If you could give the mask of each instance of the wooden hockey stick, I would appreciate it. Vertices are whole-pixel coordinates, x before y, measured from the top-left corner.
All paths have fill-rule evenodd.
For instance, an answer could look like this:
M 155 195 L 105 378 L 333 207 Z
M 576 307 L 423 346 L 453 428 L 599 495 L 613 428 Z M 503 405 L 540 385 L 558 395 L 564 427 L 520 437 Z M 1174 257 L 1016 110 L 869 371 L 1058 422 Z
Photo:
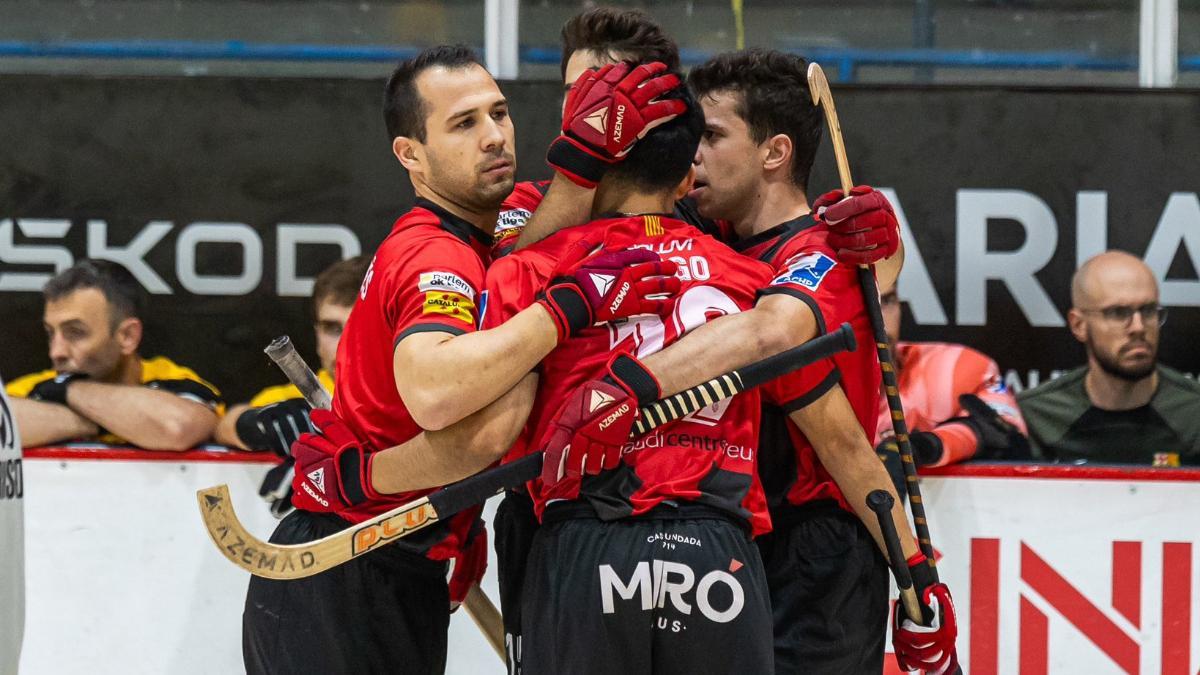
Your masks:
M 305 544 L 282 545 L 265 542 L 249 533 L 238 519 L 232 505 L 227 486 L 221 485 L 197 491 L 197 498 L 207 531 L 220 552 L 234 564 L 257 576 L 274 579 L 298 579 L 325 571 L 484 501 L 503 489 L 517 487 L 540 476 L 543 453 L 535 453 L 463 480 L 341 531 Z M 649 430 L 661 425 L 664 418 L 676 419 L 842 351 L 856 349 L 853 330 L 844 323 L 838 330 L 641 408 L 640 415 L 650 421 L 636 428 Z
M 287 335 L 274 339 L 264 351 L 280 368 L 313 408 L 331 409 L 332 399 L 315 374 L 299 354 Z M 462 603 L 462 607 L 503 662 L 506 659 L 503 624 L 501 614 L 493 602 L 476 583 L 472 585 Z
M 931 567 L 935 567 L 935 559 L 913 457 L 909 434 L 898 389 L 898 381 L 883 322 L 877 285 L 873 265 L 859 265 L 858 277 L 874 335 L 886 397 L 896 440 L 898 444 L 905 477 L 905 483 L 920 548 L 928 560 Z M 823 109 L 834 150 L 841 187 L 845 196 L 849 197 L 854 184 L 851 177 L 848 160 L 837 114 L 827 80 L 819 64 L 809 63 L 807 75 L 813 103 Z

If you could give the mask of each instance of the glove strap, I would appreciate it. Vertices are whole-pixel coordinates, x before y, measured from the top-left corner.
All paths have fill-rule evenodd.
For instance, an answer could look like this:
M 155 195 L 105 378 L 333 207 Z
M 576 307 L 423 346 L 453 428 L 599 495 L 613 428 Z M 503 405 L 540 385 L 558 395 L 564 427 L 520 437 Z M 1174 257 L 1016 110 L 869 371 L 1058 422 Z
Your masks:
M 540 302 L 547 308 L 555 322 L 558 333 L 558 341 L 562 342 L 591 325 L 594 321 L 591 307 L 573 279 L 564 277 L 553 281 L 544 290 Z
M 547 164 L 581 187 L 594 189 L 602 178 L 610 164 L 577 141 L 567 136 L 559 136 L 550 146 L 547 153 Z
M 626 353 L 618 353 L 611 358 L 607 366 L 608 374 L 604 379 L 608 380 L 613 384 L 627 391 L 637 399 L 639 406 L 645 406 L 661 398 L 661 387 L 658 381 L 645 365 L 633 356 Z
M 342 490 L 347 501 L 352 505 L 358 505 L 370 499 L 378 498 L 379 494 L 370 486 L 370 474 L 371 460 L 374 453 L 368 453 L 362 449 L 351 447 L 341 452 L 337 458 Z

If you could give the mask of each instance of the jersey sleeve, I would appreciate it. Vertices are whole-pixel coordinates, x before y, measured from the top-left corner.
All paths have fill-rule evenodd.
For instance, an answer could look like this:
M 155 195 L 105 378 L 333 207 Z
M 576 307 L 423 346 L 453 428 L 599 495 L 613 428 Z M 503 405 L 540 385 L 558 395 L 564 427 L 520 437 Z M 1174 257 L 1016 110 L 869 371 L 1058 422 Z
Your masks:
M 224 413 L 224 403 L 218 388 L 203 379 L 192 369 L 179 365 L 164 357 L 159 356 L 143 362 L 143 386 L 168 392 L 190 401 L 201 404 L 220 414 Z
M 19 398 L 26 398 L 37 385 L 56 376 L 55 370 L 46 370 L 39 372 L 26 375 L 13 380 L 6 385 L 5 390 L 8 396 Z
M 497 260 L 513 252 L 523 229 L 544 196 L 548 186 L 548 180 L 535 183 L 529 182 L 516 183 L 513 192 L 503 201 L 498 215 L 491 252 L 491 259 Z
M 393 344 L 397 344 L 407 336 L 421 332 L 441 332 L 459 335 L 476 330 L 478 315 L 477 307 L 484 280 L 483 263 L 468 246 L 441 239 L 433 239 L 418 243 L 422 248 L 402 264 L 382 267 L 390 272 L 376 288 L 368 288 L 366 292 L 380 292 L 387 323 L 391 328 Z
M 487 329 L 497 327 L 528 307 L 535 301 L 537 292 L 543 287 L 544 281 L 526 258 L 524 250 L 493 263 L 487 271 L 483 303 L 482 301 L 480 328 Z
M 812 310 L 817 326 L 817 336 L 824 335 L 830 325 L 839 325 L 842 320 L 840 313 L 848 293 L 858 293 L 853 271 L 837 262 L 824 251 L 796 249 L 781 256 L 782 263 L 776 267 L 774 277 L 759 296 L 783 294 L 805 303 Z M 773 381 L 764 388 L 764 398 L 788 412 L 798 410 L 813 402 L 839 383 L 841 375 L 832 358 L 819 361 Z
M 288 384 L 268 387 L 257 393 L 249 402 L 249 406 L 253 408 L 259 408 L 289 400 L 303 397 L 298 389 L 294 385 Z

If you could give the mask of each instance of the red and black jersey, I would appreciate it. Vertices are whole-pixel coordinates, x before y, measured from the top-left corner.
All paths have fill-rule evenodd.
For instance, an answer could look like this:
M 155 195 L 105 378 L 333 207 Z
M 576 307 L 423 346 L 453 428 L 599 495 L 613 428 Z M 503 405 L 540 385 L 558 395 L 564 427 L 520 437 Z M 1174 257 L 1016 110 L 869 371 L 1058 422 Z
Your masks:
M 827 245 L 828 229 L 807 215 L 765 231 L 735 244 L 736 249 L 774 267 L 774 278 L 761 294 L 784 293 L 810 305 L 815 315 L 820 335 L 844 322 L 850 322 L 858 342 L 857 351 L 842 353 L 775 380 L 763 387 L 764 410 L 761 449 L 760 472 L 773 510 L 785 504 L 800 505 L 817 499 L 832 499 L 851 512 L 837 485 L 820 462 L 810 442 L 786 415 L 811 403 L 840 383 L 868 440 L 874 436 L 880 396 L 880 374 L 872 329 L 855 268 L 838 262 L 834 251 Z
M 492 241 L 470 224 L 425 199 L 418 199 L 413 209 L 397 220 L 389 236 L 381 243 L 367 271 L 338 345 L 334 412 L 376 451 L 403 443 L 422 432 L 397 392 L 392 363 L 395 346 L 410 334 L 433 331 L 458 335 L 476 330 L 477 314 L 476 304 L 483 286 L 485 259 Z M 479 512 L 474 508 L 436 526 L 427 536 L 421 533 L 405 539 L 401 545 L 414 546 L 433 559 L 446 559 L 454 554 Z M 338 514 L 351 522 L 359 522 L 433 491 L 425 490 L 389 495 L 386 499 L 372 500 Z
M 568 229 L 496 262 L 488 272 L 485 326 L 496 325 L 527 306 L 544 283 L 561 248 L 588 234 L 603 238 L 604 249 L 646 248 L 680 264 L 681 292 L 672 300 L 668 316 L 646 315 L 592 327 L 551 352 L 541 363 L 541 382 L 527 429 L 527 440 L 540 438 L 560 404 L 581 384 L 601 377 L 612 351 L 627 351 L 643 358 L 665 347 L 689 331 L 721 315 L 739 312 L 752 306 L 757 292 L 770 281 L 770 268 L 740 255 L 688 224 L 669 216 L 642 215 L 606 218 Z M 760 402 L 758 392 L 753 390 L 664 426 L 626 446 L 622 467 L 571 485 L 564 480 L 554 494 L 548 494 L 538 480 L 528 485 L 538 513 L 562 492 L 587 502 L 605 520 L 643 514 L 662 502 L 693 502 L 724 510 L 746 521 L 756 536 L 770 529 L 765 499 L 755 470 Z M 506 461 L 538 449 L 519 442 Z
M 512 193 L 503 201 L 498 215 L 491 255 L 492 259 L 498 259 L 512 252 L 525 225 L 543 199 L 549 187 L 549 181 L 517 182 Z M 673 216 L 720 240 L 728 242 L 733 238 L 732 226 L 728 221 L 707 219 L 700 215 L 694 201 L 686 198 L 676 203 Z

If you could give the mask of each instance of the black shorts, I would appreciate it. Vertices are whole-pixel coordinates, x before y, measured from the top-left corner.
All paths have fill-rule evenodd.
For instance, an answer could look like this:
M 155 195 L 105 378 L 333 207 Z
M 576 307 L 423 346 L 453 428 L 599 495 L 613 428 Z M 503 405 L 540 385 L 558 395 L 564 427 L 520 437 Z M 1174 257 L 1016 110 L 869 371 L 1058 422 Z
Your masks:
M 251 576 L 243 617 L 243 659 L 248 674 L 320 673 L 324 674 L 381 673 L 441 674 L 445 670 L 449 611 L 446 564 L 394 547 L 385 547 L 313 576 L 284 582 Z M 271 543 L 290 544 L 309 542 L 351 526 L 347 521 L 332 515 L 295 510 L 280 523 L 271 537 Z
M 709 508 L 675 509 L 660 506 L 651 516 L 605 522 L 570 511 L 581 503 L 551 505 L 530 551 L 523 597 L 522 666 L 524 675 L 695 675 L 770 673 L 772 668 L 771 619 L 765 579 L 758 551 L 741 525 Z
M 508 674 L 515 675 L 521 674 L 521 595 L 530 547 L 539 524 L 533 509 L 533 503 L 527 493 L 507 491 L 498 507 L 493 521 L 494 543 L 497 556 L 497 573 L 499 585 L 499 597 L 504 626 Z
M 858 518 L 828 499 L 772 514 L 775 531 L 758 539 L 767 576 L 774 617 L 775 649 L 775 673 L 782 675 L 801 673 L 808 675 L 862 675 L 882 672 L 889 601 L 888 566 L 866 528 Z

